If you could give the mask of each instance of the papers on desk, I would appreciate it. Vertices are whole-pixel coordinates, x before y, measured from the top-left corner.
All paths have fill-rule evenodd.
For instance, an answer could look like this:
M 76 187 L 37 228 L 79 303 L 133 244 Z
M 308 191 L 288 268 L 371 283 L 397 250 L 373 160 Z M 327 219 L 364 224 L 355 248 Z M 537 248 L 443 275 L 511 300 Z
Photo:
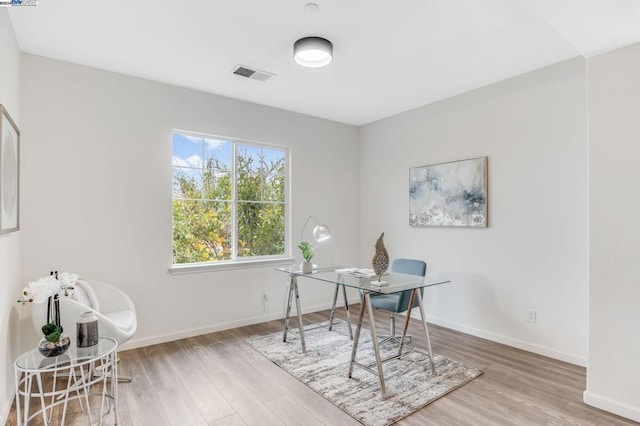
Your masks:
M 378 277 L 374 271 L 373 273 L 373 269 L 367 268 L 345 268 L 343 269 L 336 269 L 336 272 L 340 274 L 352 275 L 352 276 L 360 278 L 376 278 Z M 389 274 L 389 272 L 386 272 L 381 275 L 384 276 Z M 375 282 L 378 282 L 377 278 Z M 373 284 L 373 281 L 370 283 Z
M 377 277 L 373 269 L 365 268 L 345 268 L 343 269 L 336 269 L 335 272 L 342 274 L 350 275 L 361 278 L 368 278 Z

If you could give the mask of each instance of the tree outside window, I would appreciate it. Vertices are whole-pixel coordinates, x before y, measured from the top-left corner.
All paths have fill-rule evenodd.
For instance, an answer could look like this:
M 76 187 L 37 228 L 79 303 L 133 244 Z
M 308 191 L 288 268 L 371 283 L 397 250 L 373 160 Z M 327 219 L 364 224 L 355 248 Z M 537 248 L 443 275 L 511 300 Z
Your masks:
M 281 257 L 285 256 L 286 173 L 288 153 L 286 149 L 222 138 L 173 132 L 173 264 L 181 264 L 248 260 L 252 258 L 271 257 Z

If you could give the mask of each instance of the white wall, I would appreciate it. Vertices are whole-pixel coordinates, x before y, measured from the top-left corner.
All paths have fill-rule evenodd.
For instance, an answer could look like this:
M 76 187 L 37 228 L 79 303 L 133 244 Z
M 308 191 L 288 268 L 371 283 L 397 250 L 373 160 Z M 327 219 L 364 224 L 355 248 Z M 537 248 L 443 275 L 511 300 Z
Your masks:
M 8 234 L 0 234 L 0 381 L 0 423 L 4 423 L 9 411 L 14 392 L 13 361 L 20 353 L 20 344 L 19 321 L 21 307 L 15 302 L 20 296 L 22 286 L 20 280 L 20 255 L 21 231 Z M 19 128 L 21 127 L 19 94 L 20 56 L 12 25 L 5 7 L 0 9 L 0 103 L 7 109 Z
M 313 214 L 332 228 L 334 237 L 320 247 L 316 255 L 317 261 L 345 260 L 357 261 L 357 237 L 358 133 L 355 127 L 280 110 L 30 55 L 22 54 L 22 116 L 24 129 L 23 172 L 23 278 L 34 279 L 53 269 L 77 272 L 83 276 L 112 283 L 131 295 L 138 312 L 139 328 L 131 347 L 262 321 L 267 319 L 261 292 L 267 291 L 270 318 L 281 316 L 287 275 L 273 271 L 273 267 L 177 275 L 167 273 L 171 262 L 171 131 L 175 128 L 289 146 L 291 150 L 293 235 L 296 242 L 306 216 Z M 328 306 L 332 289 L 310 285 L 301 287 L 303 305 L 308 310 Z M 258 90 L 266 90 L 265 83 L 246 80 Z
M 427 313 L 431 320 L 442 325 L 585 366 L 587 353 L 587 189 L 586 105 L 584 60 L 574 59 L 364 126 L 361 130 L 361 262 L 370 262 L 375 240 L 382 230 L 391 257 L 413 257 L 427 260 L 429 276 L 451 279 L 452 283 L 426 292 Z M 408 168 L 487 155 L 489 159 L 489 227 L 485 229 L 413 228 L 408 225 Z M 537 310 L 537 325 L 525 322 L 528 308 Z
M 587 371 L 587 389 L 584 396 L 587 403 L 635 420 L 640 421 L 640 301 L 640 271 L 637 266 L 640 255 L 640 199 L 637 194 L 640 180 L 640 79 L 640 44 L 592 58 L 588 61 L 589 116 L 590 222 L 589 306 L 590 318 L 589 343 L 589 359 Z

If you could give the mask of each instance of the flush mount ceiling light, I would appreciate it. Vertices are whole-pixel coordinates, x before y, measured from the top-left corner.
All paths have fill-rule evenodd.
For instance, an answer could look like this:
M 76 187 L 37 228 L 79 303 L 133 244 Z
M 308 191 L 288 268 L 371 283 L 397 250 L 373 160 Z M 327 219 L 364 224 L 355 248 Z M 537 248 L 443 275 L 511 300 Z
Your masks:
M 306 37 L 298 40 L 294 43 L 294 58 L 295 62 L 302 66 L 312 68 L 316 68 L 325 66 L 332 62 L 333 56 L 333 46 L 331 42 L 321 37 Z

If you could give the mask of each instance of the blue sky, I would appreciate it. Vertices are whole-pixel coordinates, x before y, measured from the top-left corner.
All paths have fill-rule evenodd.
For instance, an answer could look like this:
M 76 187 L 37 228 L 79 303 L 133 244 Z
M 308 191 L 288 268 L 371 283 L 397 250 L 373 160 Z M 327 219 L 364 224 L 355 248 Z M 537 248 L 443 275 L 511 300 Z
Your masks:
M 230 168 L 232 163 L 232 142 L 228 140 L 191 136 L 178 133 L 173 133 L 173 138 L 172 142 L 173 150 L 173 158 L 172 163 L 174 166 L 185 167 L 202 168 L 203 164 L 203 157 L 205 162 L 214 156 L 222 164 Z M 241 145 L 242 151 L 248 155 L 256 158 L 260 152 L 263 152 L 267 161 L 276 161 L 285 155 L 284 151 L 276 149 L 263 148 L 247 145 Z

